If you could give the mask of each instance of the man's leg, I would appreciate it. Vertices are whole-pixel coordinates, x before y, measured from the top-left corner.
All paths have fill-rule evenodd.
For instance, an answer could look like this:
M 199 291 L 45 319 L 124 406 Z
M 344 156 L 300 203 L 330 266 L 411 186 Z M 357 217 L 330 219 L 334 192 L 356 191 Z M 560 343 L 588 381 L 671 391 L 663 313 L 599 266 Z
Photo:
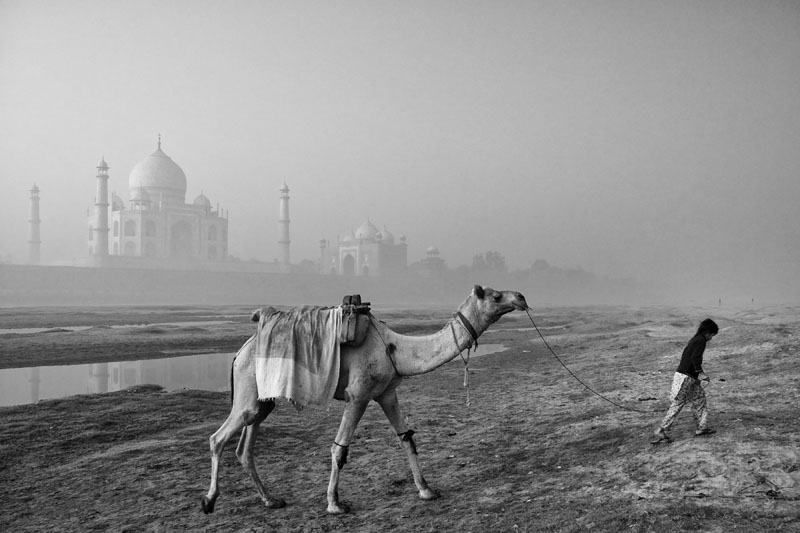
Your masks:
M 677 372 L 674 374 L 670 397 L 672 403 L 662 421 L 657 433 L 662 432 L 665 434 L 671 427 L 675 420 L 687 401 L 687 395 L 692 379 L 688 376 Z
M 690 399 L 692 407 L 692 411 L 696 424 L 696 435 L 708 434 L 714 431 L 707 428 L 707 419 L 708 413 L 706 396 L 700 383 L 698 382 L 692 387 Z

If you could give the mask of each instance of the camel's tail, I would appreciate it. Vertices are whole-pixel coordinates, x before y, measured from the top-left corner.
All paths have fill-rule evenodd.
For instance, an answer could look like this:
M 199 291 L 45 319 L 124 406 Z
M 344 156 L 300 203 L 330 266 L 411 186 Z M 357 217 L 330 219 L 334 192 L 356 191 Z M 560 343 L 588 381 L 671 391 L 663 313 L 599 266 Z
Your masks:
M 234 357 L 232 363 L 231 362 L 230 381 L 230 388 L 231 404 L 233 404 L 234 392 L 234 366 L 236 357 Z

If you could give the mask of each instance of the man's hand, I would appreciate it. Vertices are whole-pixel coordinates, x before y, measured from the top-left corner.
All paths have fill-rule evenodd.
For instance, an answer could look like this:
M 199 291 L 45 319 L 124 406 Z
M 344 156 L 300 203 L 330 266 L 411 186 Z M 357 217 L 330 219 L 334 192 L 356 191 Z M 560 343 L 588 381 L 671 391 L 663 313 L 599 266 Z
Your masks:
M 702 382 L 710 383 L 710 377 L 703 372 L 700 372 L 697 379 Z

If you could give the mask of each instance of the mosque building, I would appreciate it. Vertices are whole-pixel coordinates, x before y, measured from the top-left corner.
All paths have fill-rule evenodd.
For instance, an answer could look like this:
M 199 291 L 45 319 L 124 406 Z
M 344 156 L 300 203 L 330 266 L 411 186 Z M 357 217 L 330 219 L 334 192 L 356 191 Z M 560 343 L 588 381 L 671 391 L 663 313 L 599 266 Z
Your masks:
M 159 262 L 193 263 L 225 260 L 228 255 L 228 221 L 226 213 L 218 208 L 214 209 L 208 197 L 201 193 L 190 203 L 186 203 L 187 181 L 185 172 L 162 150 L 160 136 L 157 150 L 139 162 L 130 173 L 128 183 L 129 200 L 126 204 L 117 194 L 112 194 L 110 206 L 108 200 L 108 166 L 104 159 L 98 164 L 97 183 L 94 210 L 89 216 L 89 254 L 101 265 L 106 257 L 146 258 Z
M 407 265 L 407 244 L 405 236 L 401 234 L 397 239 L 384 227 L 383 231 L 380 230 L 368 219 L 353 232 L 348 234 L 342 238 L 337 239 L 337 243 L 333 245 L 323 238 L 320 242 L 321 256 L 320 260 L 321 272 L 326 274 L 372 276 L 401 275 L 405 273 Z

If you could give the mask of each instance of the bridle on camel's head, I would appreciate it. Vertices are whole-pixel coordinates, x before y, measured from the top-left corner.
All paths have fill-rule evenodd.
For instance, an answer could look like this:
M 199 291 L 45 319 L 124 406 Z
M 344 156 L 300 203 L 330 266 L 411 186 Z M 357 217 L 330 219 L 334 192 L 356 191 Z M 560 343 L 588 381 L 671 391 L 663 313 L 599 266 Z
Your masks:
M 472 341 L 467 347 L 468 351 L 472 347 L 473 343 L 475 348 L 479 347 L 478 346 L 478 337 L 479 335 L 471 323 L 461 311 L 457 311 L 454 315 L 454 318 L 458 318 L 471 337 Z M 455 337 L 455 333 L 452 321 L 451 324 L 451 329 L 453 329 L 454 339 Z M 458 347 L 457 338 L 456 343 Z

